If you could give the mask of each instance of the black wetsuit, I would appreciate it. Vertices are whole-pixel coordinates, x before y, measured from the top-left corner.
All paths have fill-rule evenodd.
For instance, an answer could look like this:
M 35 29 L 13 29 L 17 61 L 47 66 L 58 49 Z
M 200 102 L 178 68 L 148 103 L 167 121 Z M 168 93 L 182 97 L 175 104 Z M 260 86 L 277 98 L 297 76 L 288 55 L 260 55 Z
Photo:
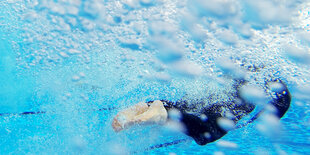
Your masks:
M 241 97 L 239 89 L 246 83 L 244 80 L 235 80 L 235 84 L 232 87 L 236 90 L 231 94 L 232 99 L 228 104 L 227 102 L 221 103 L 216 103 L 204 108 L 198 115 L 186 112 L 190 107 L 187 106 L 190 101 L 184 100 L 180 100 L 176 102 L 173 102 L 165 100 L 161 100 L 164 104 L 165 109 L 168 111 L 168 119 L 173 119 L 170 117 L 175 117 L 169 114 L 169 110 L 176 109 L 181 112 L 180 122 L 184 125 L 185 129 L 185 134 L 191 137 L 195 140 L 197 144 L 202 145 L 215 141 L 224 136 L 228 131 L 227 129 L 223 129 L 218 122 L 218 118 L 223 118 L 228 119 L 235 124 L 244 116 L 250 113 L 255 109 L 255 105 L 247 102 Z M 281 118 L 285 113 L 288 110 L 291 100 L 290 92 L 288 90 L 285 84 L 284 85 L 282 81 L 276 80 L 283 85 L 283 89 L 278 92 L 272 92 L 275 97 L 268 103 L 274 106 L 277 110 L 275 115 Z M 204 114 L 204 118 L 198 117 Z M 226 115 L 228 111 L 231 115 Z M 151 103 L 154 101 L 150 101 L 146 103 Z

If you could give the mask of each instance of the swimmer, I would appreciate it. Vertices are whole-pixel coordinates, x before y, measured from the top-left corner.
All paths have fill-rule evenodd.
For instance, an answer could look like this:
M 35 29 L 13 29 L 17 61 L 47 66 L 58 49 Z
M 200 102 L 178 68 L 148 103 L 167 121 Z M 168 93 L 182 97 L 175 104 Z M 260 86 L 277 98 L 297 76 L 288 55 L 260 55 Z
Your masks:
M 179 123 L 183 126 L 184 130 L 181 131 L 193 138 L 197 144 L 202 145 L 206 145 L 206 144 L 217 140 L 224 136 L 231 129 L 223 127 L 219 122 L 219 120 L 224 119 L 236 125 L 240 119 L 253 111 L 256 107 L 254 103 L 251 103 L 242 98 L 240 92 L 240 88 L 247 83 L 245 80 L 234 80 L 234 86 L 233 84 L 234 91 L 231 95 L 232 99 L 229 103 L 225 102 L 221 103 L 216 103 L 203 108 L 199 113 L 189 113 L 190 109 L 188 102 L 191 102 L 182 99 L 176 102 L 173 102 L 165 100 L 160 100 L 144 102 L 141 102 L 118 113 L 113 119 L 112 126 L 115 132 L 118 132 L 138 124 L 157 124 L 164 125 L 173 122 Z M 279 119 L 283 116 L 289 108 L 291 100 L 291 96 L 285 84 L 280 79 L 268 82 L 279 85 L 276 90 L 271 90 L 273 98 L 268 104 L 274 107 L 275 111 L 274 113 Z

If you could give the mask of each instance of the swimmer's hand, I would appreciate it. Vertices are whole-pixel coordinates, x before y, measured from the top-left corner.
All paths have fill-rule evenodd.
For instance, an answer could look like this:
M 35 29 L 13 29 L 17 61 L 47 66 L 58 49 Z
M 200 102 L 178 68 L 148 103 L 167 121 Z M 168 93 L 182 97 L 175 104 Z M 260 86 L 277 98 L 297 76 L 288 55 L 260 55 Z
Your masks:
M 146 103 L 141 102 L 118 113 L 113 120 L 112 125 L 114 131 L 118 132 L 131 126 L 137 124 L 163 124 L 167 121 L 168 114 L 161 101 L 157 100 L 152 103 L 149 107 Z

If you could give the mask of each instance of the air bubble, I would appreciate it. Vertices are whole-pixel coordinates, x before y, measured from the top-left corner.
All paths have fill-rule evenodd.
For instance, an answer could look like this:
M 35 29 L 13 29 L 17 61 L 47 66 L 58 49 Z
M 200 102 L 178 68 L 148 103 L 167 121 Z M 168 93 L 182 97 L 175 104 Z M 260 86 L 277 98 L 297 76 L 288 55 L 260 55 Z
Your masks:
M 64 58 L 68 58 L 70 56 L 64 52 L 60 52 L 59 55 Z
M 238 147 L 239 146 L 235 143 L 228 141 L 222 140 L 218 140 L 220 141 L 216 142 L 216 146 L 220 148 L 227 149 L 237 149 Z
M 35 12 L 30 12 L 26 14 L 25 14 L 23 18 L 24 20 L 28 22 L 32 22 L 38 18 L 38 14 Z
M 285 2 L 280 2 L 265 0 L 256 1 L 250 0 L 246 0 L 244 4 L 245 12 L 245 19 L 249 20 L 255 23 L 257 25 L 255 26 L 260 26 L 264 27 L 268 24 L 281 24 L 286 25 L 290 23 L 291 23 L 294 12 L 297 11 L 290 7 L 290 4 Z
M 208 117 L 204 114 L 202 114 L 201 116 L 200 114 L 200 119 L 203 121 L 207 121 Z
M 240 11 L 239 8 L 238 1 L 232 0 L 191 0 L 193 1 L 188 1 L 189 8 L 191 11 L 192 12 L 199 16 L 212 16 L 218 18 L 226 18 L 236 16 L 239 12 Z
M 80 72 L 79 74 L 81 78 L 83 78 L 87 75 L 83 72 Z
M 156 79 L 155 80 L 162 82 L 170 82 L 172 79 L 170 75 L 166 73 L 157 73 L 154 75 L 152 76 Z
M 271 91 L 275 92 L 280 93 L 285 89 L 283 85 L 284 84 L 282 84 L 278 82 L 272 82 L 268 83 L 268 85 L 271 89 Z
M 76 49 L 69 49 L 68 52 L 70 54 L 80 54 L 82 52 Z
M 229 45 L 233 45 L 237 43 L 238 41 L 238 37 L 235 33 L 230 30 L 224 30 L 220 32 L 217 34 L 217 35 L 219 39 L 220 40 Z
M 87 144 L 84 138 L 82 137 L 84 136 L 79 135 L 81 136 L 75 136 L 71 139 L 73 147 L 76 151 L 82 151 L 86 148 Z
M 217 151 L 212 154 L 214 155 L 225 155 L 224 152 L 218 151 Z
M 180 121 L 182 116 L 180 111 L 176 109 L 172 109 L 168 111 L 169 115 L 169 118 L 174 121 Z
M 80 79 L 80 77 L 76 75 L 72 76 L 72 81 L 75 82 L 79 81 Z
M 189 77 L 195 77 L 199 76 L 203 74 L 203 68 L 199 65 L 194 62 L 188 61 L 179 61 L 171 65 L 173 70 L 177 72 L 182 75 Z
M 218 66 L 224 73 L 225 74 L 226 74 L 233 77 L 233 78 L 238 79 L 244 79 L 245 75 L 245 72 L 237 66 L 229 59 L 227 58 L 218 58 L 216 61 L 217 68 Z
M 205 132 L 204 135 L 204 137 L 209 138 L 207 139 L 211 138 L 211 134 L 209 132 Z
M 295 46 L 286 46 L 284 47 L 287 57 L 294 61 L 298 63 L 305 64 L 309 65 L 310 63 L 310 52 L 307 50 L 299 48 Z
M 304 43 L 302 44 L 306 45 L 310 46 L 310 32 L 299 32 L 298 31 L 297 36 L 301 43 Z
M 266 94 L 265 94 L 264 90 L 258 87 L 250 85 L 245 85 L 247 86 L 243 86 L 240 91 L 241 93 L 241 97 L 247 101 L 247 102 L 257 104 L 265 104 L 267 100 Z
M 233 121 L 229 119 L 224 117 L 221 117 L 217 119 L 217 123 L 223 130 L 228 131 L 233 130 L 235 128 L 235 124 L 234 121 Z
M 173 131 L 180 132 L 185 132 L 186 130 L 184 126 L 185 125 L 180 122 L 173 121 L 169 121 L 165 124 L 165 128 L 166 127 L 171 130 Z
M 136 39 L 124 39 L 123 38 L 119 39 L 120 42 L 120 46 L 124 48 L 128 48 L 132 50 L 140 50 L 140 41 Z
M 266 113 L 259 117 L 259 122 L 256 126 L 257 129 L 263 134 L 269 137 L 274 138 L 280 134 L 281 126 L 280 121 L 278 117 L 272 113 Z
M 141 6 L 145 7 L 149 7 L 154 5 L 156 0 L 139 0 Z

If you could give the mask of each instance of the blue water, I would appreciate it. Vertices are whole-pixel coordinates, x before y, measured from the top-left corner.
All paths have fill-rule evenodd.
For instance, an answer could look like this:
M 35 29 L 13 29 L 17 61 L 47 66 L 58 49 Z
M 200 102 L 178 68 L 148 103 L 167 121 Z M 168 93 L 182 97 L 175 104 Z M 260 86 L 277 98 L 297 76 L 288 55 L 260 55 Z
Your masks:
M 258 2 L 247 0 L 240 2 L 233 0 L 228 1 L 198 0 L 180 2 L 172 0 L 162 1 L 135 0 L 131 1 L 94 0 L 90 1 L 78 0 L 29 0 L 25 1 L 13 0 L 2 0 L 0 4 L 0 113 L 47 112 L 43 114 L 27 115 L 0 115 L 0 154 L 282 154 L 310 154 L 310 110 L 309 106 L 310 80 L 310 50 L 309 2 L 300 0 L 280 2 L 262 0 Z M 287 83 L 293 98 L 290 108 L 280 122 L 273 131 L 263 132 L 258 128 L 267 120 L 259 120 L 240 129 L 233 130 L 216 142 L 201 146 L 190 140 L 174 145 L 148 150 L 152 146 L 177 140 L 190 138 L 181 133 L 159 126 L 137 126 L 119 133 L 112 131 L 111 122 L 118 111 L 130 105 L 143 101 L 159 99 L 177 100 L 186 94 L 194 98 L 198 98 L 209 93 L 220 93 L 219 99 L 225 99 L 225 94 L 221 94 L 222 90 L 228 89 L 229 82 L 223 78 L 226 73 L 236 76 L 246 73 L 247 80 L 261 87 L 265 78 L 279 77 Z M 260 68 L 260 72 L 240 71 L 248 69 L 254 65 Z M 226 146 L 220 142 L 227 142 L 234 146 Z M 270 14 L 266 16 L 264 8 L 268 10 Z M 103 108 L 108 110 L 98 110 Z

